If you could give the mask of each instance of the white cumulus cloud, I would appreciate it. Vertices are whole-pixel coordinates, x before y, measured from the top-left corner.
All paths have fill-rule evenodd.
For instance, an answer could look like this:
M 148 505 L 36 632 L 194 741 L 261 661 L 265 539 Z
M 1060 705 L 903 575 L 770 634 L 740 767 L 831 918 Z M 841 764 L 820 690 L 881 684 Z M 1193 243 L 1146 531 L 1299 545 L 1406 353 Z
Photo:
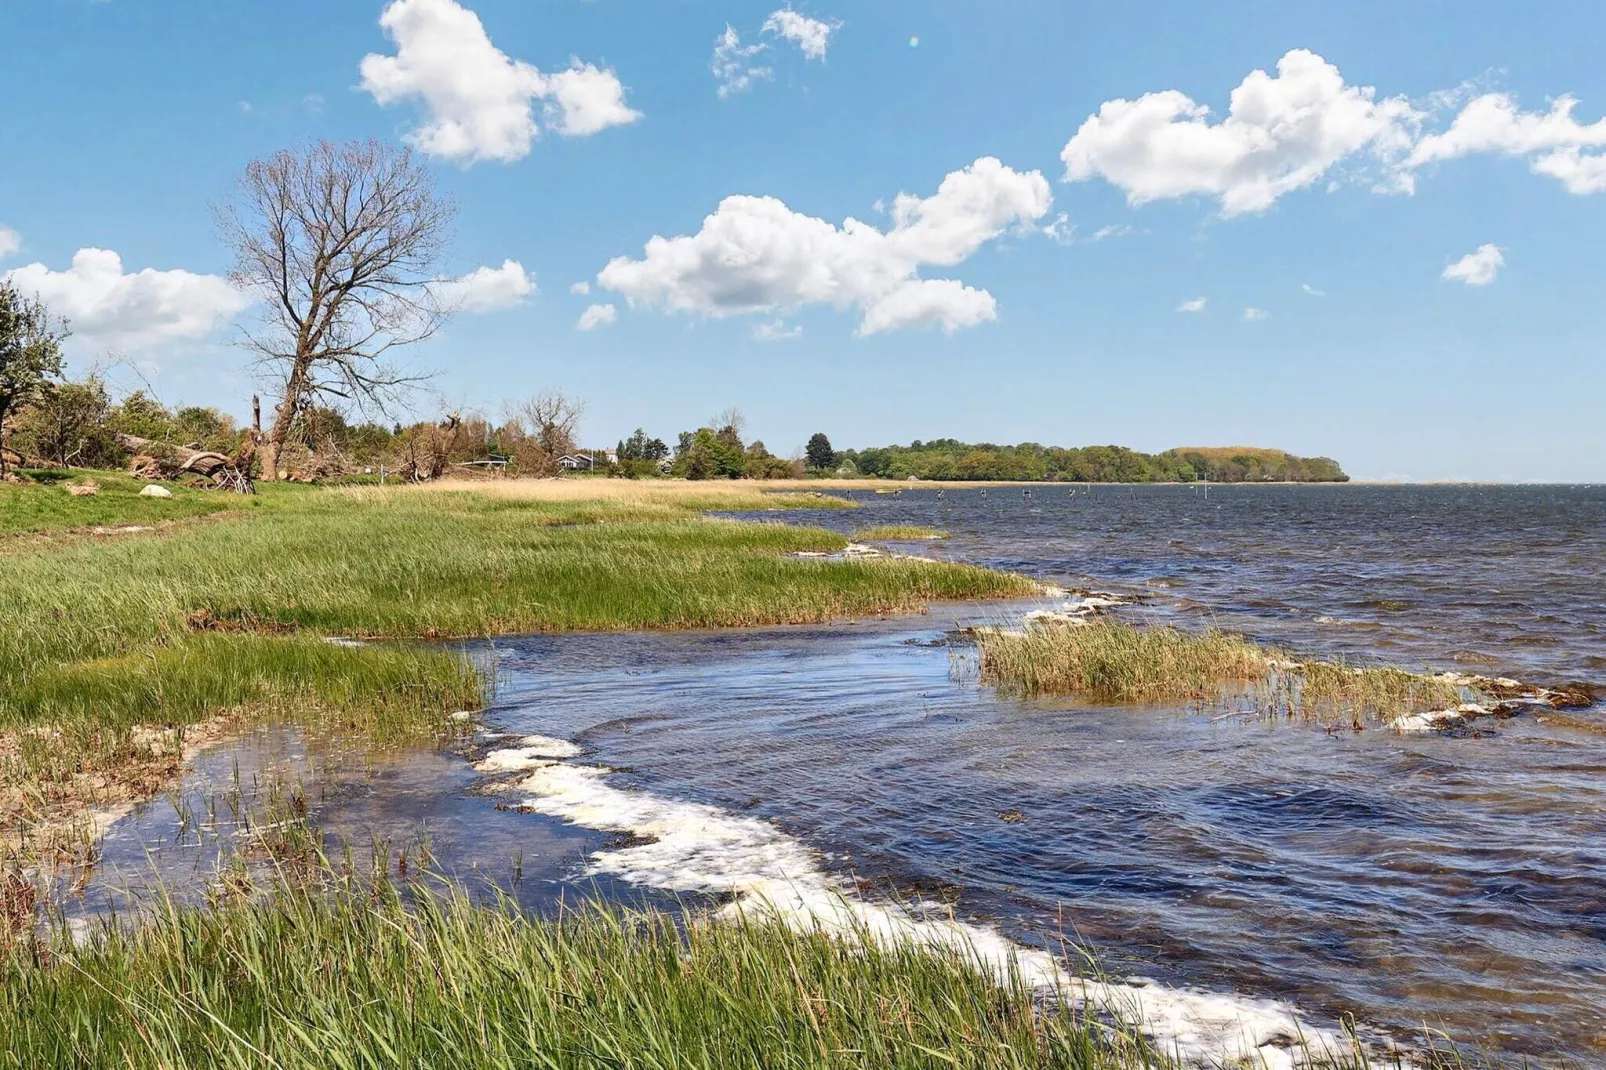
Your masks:
M 1195 313 L 1202 312 L 1205 308 L 1207 304 L 1207 299 L 1203 297 L 1196 298 L 1185 300 L 1178 305 L 1175 311 L 1181 313 Z
M 461 312 L 482 313 L 514 307 L 536 290 L 535 282 L 518 261 L 508 259 L 499 267 L 482 266 L 456 279 L 443 280 L 432 284 L 431 289 L 442 303 Z
M 710 69 L 720 84 L 716 93 L 722 98 L 750 89 L 754 82 L 772 77 L 772 69 L 759 63 L 756 58 L 769 48 L 762 42 L 743 46 L 739 33 L 728 23 L 725 30 L 716 40 Z
M 763 32 L 774 34 L 793 42 L 807 59 L 824 61 L 830 36 L 842 25 L 838 22 L 813 19 L 787 8 L 775 11 L 768 18 L 762 28 Z
M 1485 243 L 1473 252 L 1464 256 L 1444 270 L 1441 278 L 1451 281 L 1459 281 L 1471 286 L 1484 286 L 1493 282 L 1504 263 L 1503 252 L 1493 243 Z
M 574 295 L 586 296 L 590 294 L 591 290 L 589 282 L 583 280 L 573 283 L 570 287 L 569 292 Z
M 21 236 L 17 231 L 4 225 L 0 225 L 0 260 L 6 259 L 21 250 L 22 244 Z
M 1545 155 L 1533 161 L 1531 167 L 1534 172 L 1560 180 L 1569 192 L 1578 195 L 1606 192 L 1606 153 L 1585 154 L 1576 148 L 1565 148 Z
M 169 341 L 204 337 L 221 327 L 249 305 L 249 300 L 220 276 L 194 273 L 180 269 L 125 272 L 118 253 L 96 248 L 80 248 L 67 271 L 53 271 L 42 263 L 28 264 L 10 271 L 5 277 L 21 292 L 36 294 L 55 315 L 68 318 L 75 340 L 118 348 L 141 349 Z
M 617 308 L 612 304 L 591 304 L 581 315 L 577 321 L 576 328 L 581 331 L 588 332 L 603 326 L 612 325 L 617 319 Z
M 1210 109 L 1176 90 L 1147 93 L 1136 100 L 1108 100 L 1084 123 L 1061 152 L 1068 181 L 1101 177 L 1124 191 L 1130 204 L 1195 195 L 1218 197 L 1224 216 L 1267 210 L 1282 195 L 1312 185 L 1345 159 L 1365 152 L 1384 166 L 1396 187 L 1409 188 L 1409 175 L 1397 166 L 1411 147 L 1422 116 L 1404 97 L 1377 99 L 1374 88 L 1347 85 L 1337 67 L 1311 51 L 1295 48 L 1278 60 L 1276 75 L 1254 70 L 1232 92 L 1226 118 L 1213 123 Z
M 951 279 L 922 279 L 918 273 L 924 265 L 955 266 L 1004 233 L 1031 228 L 1048 212 L 1051 201 L 1048 183 L 1039 172 L 1017 172 L 989 156 L 947 176 L 931 198 L 900 194 L 891 206 L 892 225 L 887 231 L 849 217 L 841 226 L 796 212 L 775 197 L 727 196 L 694 235 L 650 238 L 640 259 L 617 257 L 598 274 L 598 283 L 637 304 L 717 317 L 751 313 L 771 314 L 813 303 L 860 310 L 859 335 L 921 325 L 936 325 L 950 332 L 997 318 L 993 295 Z
M 478 16 L 453 0 L 395 0 L 383 12 L 379 22 L 398 49 L 394 56 L 369 54 L 360 62 L 361 85 L 381 106 L 415 98 L 422 100 L 426 120 L 407 135 L 407 141 L 424 153 L 467 163 L 488 159 L 509 162 L 527 155 L 540 130 L 534 111 L 534 102 L 541 101 L 543 121 L 564 135 L 582 136 L 639 119 L 641 114 L 624 104 L 625 89 L 614 72 L 574 60 L 569 68 L 549 76 L 527 62 L 512 59 L 493 44 Z
M 1585 151 L 1606 149 L 1606 118 L 1586 125 L 1572 117 L 1579 101 L 1566 95 L 1554 99 L 1548 112 L 1524 112 L 1508 93 L 1486 93 L 1468 102 L 1445 131 L 1423 137 L 1412 151 L 1409 162 L 1415 167 L 1480 153 L 1528 158 L 1534 172 L 1561 180 L 1569 191 L 1577 195 L 1606 191 L 1606 153 Z

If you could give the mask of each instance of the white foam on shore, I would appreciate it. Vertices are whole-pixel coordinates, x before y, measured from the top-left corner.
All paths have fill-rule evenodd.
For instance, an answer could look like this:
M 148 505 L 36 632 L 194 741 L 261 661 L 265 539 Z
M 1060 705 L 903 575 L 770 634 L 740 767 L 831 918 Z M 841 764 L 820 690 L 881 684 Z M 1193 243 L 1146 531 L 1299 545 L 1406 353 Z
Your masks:
M 1049 588 L 1068 598 L 1059 607 L 1033 610 L 1024 615 L 1022 622 L 1026 628 L 1041 625 L 1063 625 L 1078 626 L 1090 624 L 1106 610 L 1125 606 L 1130 603 L 1114 595 L 1097 593 L 1091 593 L 1081 596 L 1072 596 L 1058 588 Z M 1014 635 L 1023 633 L 1005 631 L 1000 634 Z
M 1411 714 L 1398 717 L 1390 722 L 1390 726 L 1398 733 L 1415 734 L 1454 730 L 1472 720 L 1491 715 L 1491 711 L 1480 704 L 1466 703 L 1455 708 Z
M 492 750 L 473 767 L 480 773 L 492 774 L 524 772 L 550 763 L 555 759 L 573 758 L 581 754 L 581 748 L 569 741 L 539 735 L 525 736 L 517 747 Z
M 1123 983 L 1085 980 L 1071 976 L 1051 953 L 1017 946 L 992 928 L 918 914 L 919 908 L 863 900 L 823 870 L 811 850 L 770 823 L 699 803 L 680 801 L 609 785 L 607 768 L 548 760 L 558 748 L 538 744 L 494 753 L 478 766 L 483 770 L 498 755 L 496 766 L 514 763 L 513 754 L 528 755 L 527 775 L 507 787 L 523 795 L 522 806 L 594 830 L 629 833 L 647 842 L 597 851 L 590 858 L 589 871 L 668 892 L 699 892 L 731 897 L 719 914 L 728 918 L 749 914 L 772 918 L 801 931 L 821 931 L 845 939 L 866 939 L 884 946 L 911 944 L 958 951 L 1001 978 L 1017 975 L 1022 981 L 1129 1022 L 1139 1023 L 1160 1051 L 1203 1067 L 1246 1062 L 1266 1070 L 1289 1070 L 1306 1064 L 1306 1049 L 1314 1057 L 1348 1050 L 1348 1043 L 1335 1032 L 1306 1026 L 1289 1004 L 1171 987 L 1139 980 Z

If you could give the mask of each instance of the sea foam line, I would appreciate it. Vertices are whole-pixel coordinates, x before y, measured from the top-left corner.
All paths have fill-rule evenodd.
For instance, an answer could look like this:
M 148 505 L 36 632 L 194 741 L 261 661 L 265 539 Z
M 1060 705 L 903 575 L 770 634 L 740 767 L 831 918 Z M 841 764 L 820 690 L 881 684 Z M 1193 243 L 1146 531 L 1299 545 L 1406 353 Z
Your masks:
M 903 906 L 860 899 L 821 867 L 811 849 L 769 823 L 711 806 L 611 786 L 609 768 L 571 762 L 582 750 L 570 741 L 532 735 L 516 746 L 492 751 L 474 768 L 486 774 L 521 774 L 503 787 L 524 796 L 522 807 L 593 830 L 629 833 L 645 842 L 597 851 L 590 856 L 588 871 L 671 893 L 708 893 L 730 898 L 718 915 L 728 919 L 749 915 L 776 920 L 800 931 L 817 931 L 848 940 L 867 939 L 885 947 L 910 944 L 959 952 L 1003 980 L 1014 976 L 1035 988 L 1140 1025 L 1158 1050 L 1198 1066 L 1247 1063 L 1268 1070 L 1289 1070 L 1350 1049 L 1350 1042 L 1335 1031 L 1308 1026 L 1289 1003 L 1166 986 L 1148 981 L 1109 982 L 1072 976 L 1051 953 L 1019 946 L 988 926 L 920 917 Z

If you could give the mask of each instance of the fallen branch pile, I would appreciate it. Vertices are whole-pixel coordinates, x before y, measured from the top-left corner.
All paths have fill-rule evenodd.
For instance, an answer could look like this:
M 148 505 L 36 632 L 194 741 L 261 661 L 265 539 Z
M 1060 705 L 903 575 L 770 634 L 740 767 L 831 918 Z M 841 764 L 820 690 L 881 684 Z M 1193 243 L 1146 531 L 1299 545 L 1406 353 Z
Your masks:
M 133 435 L 118 432 L 115 437 L 119 445 L 133 455 L 130 465 L 130 475 L 142 479 L 182 479 L 190 475 L 209 480 L 217 487 L 248 495 L 255 490 L 250 471 L 256 448 L 255 437 L 248 435 L 233 456 L 189 446 L 176 447 Z

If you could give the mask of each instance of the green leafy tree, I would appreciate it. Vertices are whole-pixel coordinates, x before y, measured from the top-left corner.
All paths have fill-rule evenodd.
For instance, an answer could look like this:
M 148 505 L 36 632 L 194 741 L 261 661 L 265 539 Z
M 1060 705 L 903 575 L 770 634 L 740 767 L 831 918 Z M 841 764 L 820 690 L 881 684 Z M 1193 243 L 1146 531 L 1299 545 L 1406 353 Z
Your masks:
M 96 468 L 113 467 L 121 461 L 122 453 L 106 424 L 110 408 L 108 392 L 100 376 L 92 374 L 82 382 L 47 383 L 29 406 L 21 411 L 15 422 L 14 435 L 26 452 L 57 465 Z
M 814 434 L 808 441 L 805 452 L 806 463 L 809 468 L 820 470 L 826 470 L 833 469 L 836 465 L 837 457 L 827 436 L 823 432 Z
M 0 443 L 4 442 L 6 422 L 20 408 L 40 395 L 51 378 L 61 375 L 63 365 L 60 344 L 68 335 L 66 324 L 51 317 L 44 303 L 37 298 L 26 298 L 9 282 L 0 281 Z M 5 453 L 0 449 L 0 475 L 5 473 Z
M 677 460 L 676 472 L 690 480 L 723 479 L 737 479 L 745 475 L 747 458 L 738 438 L 728 425 L 719 433 L 705 427 L 692 434 L 690 444 Z

